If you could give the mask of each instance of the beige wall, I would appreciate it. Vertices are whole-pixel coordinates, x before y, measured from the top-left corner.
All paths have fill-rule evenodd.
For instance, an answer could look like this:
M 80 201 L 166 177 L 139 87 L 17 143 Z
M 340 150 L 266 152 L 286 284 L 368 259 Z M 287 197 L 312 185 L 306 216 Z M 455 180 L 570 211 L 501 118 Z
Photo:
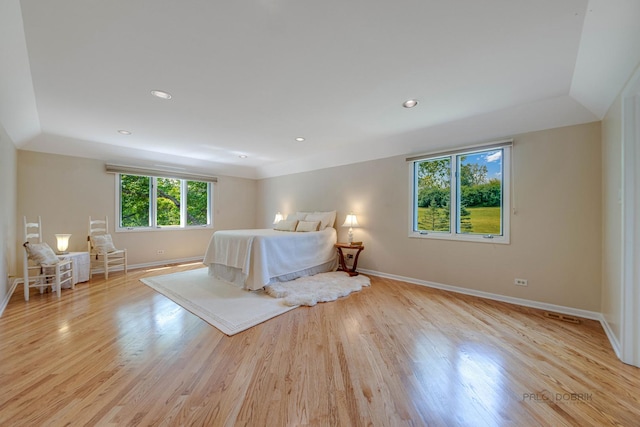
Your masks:
M 408 238 L 409 177 L 407 164 L 402 156 L 257 181 L 221 176 L 214 190 L 215 229 L 270 227 L 275 212 L 289 213 L 298 210 L 338 210 L 339 240 L 346 240 L 346 230 L 339 226 L 349 211 L 357 212 L 362 227 L 355 230 L 355 239 L 365 241 L 366 249 L 359 260 L 362 268 L 405 277 L 592 311 L 600 311 L 602 270 L 601 265 L 601 164 L 600 123 L 593 123 L 514 136 L 514 206 L 518 211 L 511 219 L 511 245 L 442 241 Z M 108 214 L 112 222 L 115 215 L 115 176 L 105 173 L 103 162 L 82 158 L 18 151 L 18 199 L 16 224 L 25 213 L 29 216 L 42 215 L 46 241 L 54 245 L 54 233 L 73 233 L 70 250 L 85 250 L 87 217 Z M 116 244 L 129 249 L 131 265 L 202 256 L 213 230 L 193 230 L 131 233 L 113 233 Z M 515 277 L 528 279 L 529 287 L 518 287 L 512 284 Z M 165 250 L 164 256 L 157 255 L 157 249 Z
M 258 226 L 270 226 L 275 212 L 289 213 L 299 210 L 338 210 L 337 222 L 340 240 L 346 240 L 346 230 L 339 226 L 349 211 L 355 212 L 362 227 L 355 230 L 355 239 L 364 241 L 366 248 L 360 257 L 359 267 L 380 272 L 497 294 L 592 311 L 600 312 L 601 250 L 601 165 L 600 122 L 536 132 L 515 136 L 513 155 L 513 199 L 517 214 L 511 216 L 511 245 L 506 245 L 408 238 L 409 180 L 408 167 L 403 156 L 291 175 L 259 180 Z M 513 281 L 515 277 L 529 279 L 528 287 L 514 286 Z
M 619 96 L 613 104 L 602 122 L 602 163 L 603 185 L 602 210 L 603 216 L 602 233 L 603 237 L 602 252 L 602 282 L 601 311 L 611 331 L 619 341 L 621 332 L 622 294 L 622 206 L 621 202 L 622 192 L 622 102 Z
M 133 232 L 114 233 L 115 203 L 115 175 L 105 173 L 104 162 L 89 159 L 18 150 L 18 200 L 17 221 L 20 225 L 24 214 L 30 219 L 41 215 L 43 224 L 44 240 L 55 248 L 55 233 L 71 233 L 70 251 L 86 251 L 86 238 L 89 217 L 109 217 L 111 232 L 116 246 L 128 249 L 129 265 L 152 263 L 203 256 L 213 230 L 209 229 Z M 245 228 L 255 228 L 256 181 L 248 179 L 220 176 L 218 183 L 214 185 L 214 229 Z M 157 250 L 164 250 L 164 255 L 158 255 Z
M 11 284 L 8 276 L 16 274 L 15 264 L 16 260 L 16 249 L 15 245 L 16 237 L 16 213 L 17 197 L 16 192 L 17 170 L 17 150 L 2 126 L 0 126 L 0 237 L 0 314 L 4 305 L 10 296 L 8 293 Z

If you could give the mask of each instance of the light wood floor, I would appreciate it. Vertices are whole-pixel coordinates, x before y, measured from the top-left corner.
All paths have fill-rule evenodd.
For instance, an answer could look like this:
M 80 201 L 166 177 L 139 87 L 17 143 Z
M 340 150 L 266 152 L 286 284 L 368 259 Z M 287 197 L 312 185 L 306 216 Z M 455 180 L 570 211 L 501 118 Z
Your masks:
M 625 365 L 616 358 L 598 322 L 587 320 L 578 325 L 546 318 L 540 311 L 445 292 L 405 283 L 372 277 L 372 287 L 335 302 L 295 309 L 230 338 L 141 283 L 140 278 L 198 267 L 184 266 L 161 270 L 114 273 L 106 283 L 101 276 L 64 292 L 61 299 L 34 291 L 28 304 L 23 300 L 21 288 L 17 290 L 0 320 L 0 426 L 124 425 L 375 426 L 428 425 L 466 426 L 613 425 L 640 425 L 640 369 Z

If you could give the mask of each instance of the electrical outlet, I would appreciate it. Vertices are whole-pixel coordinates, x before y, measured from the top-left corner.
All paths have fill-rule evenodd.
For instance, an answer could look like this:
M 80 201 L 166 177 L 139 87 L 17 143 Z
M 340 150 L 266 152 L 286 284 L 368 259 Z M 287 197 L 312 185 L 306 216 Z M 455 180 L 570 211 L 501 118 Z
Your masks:
M 528 286 L 528 281 L 525 279 L 515 278 L 514 280 L 514 284 L 518 286 Z
M 354 255 L 352 254 L 347 254 L 347 259 L 353 259 L 354 257 Z
M 164 254 L 164 250 L 160 249 L 158 251 L 157 249 L 157 254 L 160 255 Z

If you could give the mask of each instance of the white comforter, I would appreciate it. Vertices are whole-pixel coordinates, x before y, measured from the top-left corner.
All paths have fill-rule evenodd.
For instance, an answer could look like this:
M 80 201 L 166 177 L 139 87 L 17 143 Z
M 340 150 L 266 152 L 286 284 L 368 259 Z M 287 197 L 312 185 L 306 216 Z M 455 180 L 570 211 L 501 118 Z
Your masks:
M 214 232 L 204 258 L 204 264 L 210 267 L 210 275 L 212 271 L 211 266 L 217 264 L 237 269 L 241 272 L 245 287 L 254 290 L 259 289 L 270 283 L 273 278 L 305 270 L 331 262 L 336 259 L 336 252 L 334 246 L 337 240 L 337 233 L 334 228 L 329 227 L 321 231 L 313 232 L 288 232 L 269 229 L 237 230 L 226 230 Z

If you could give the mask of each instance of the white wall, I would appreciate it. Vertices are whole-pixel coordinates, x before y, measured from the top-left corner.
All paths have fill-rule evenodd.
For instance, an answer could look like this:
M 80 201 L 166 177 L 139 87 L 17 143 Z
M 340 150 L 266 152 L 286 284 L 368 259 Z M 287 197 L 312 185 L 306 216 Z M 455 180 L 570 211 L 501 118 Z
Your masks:
M 485 292 L 596 312 L 600 312 L 601 249 L 601 131 L 599 122 L 516 135 L 514 139 L 513 160 L 513 199 L 518 213 L 511 216 L 511 245 L 506 245 L 408 238 L 409 178 L 405 156 L 401 156 L 297 174 L 259 180 L 258 226 L 270 226 L 275 212 L 290 213 L 299 210 L 338 210 L 337 226 L 341 224 L 349 211 L 355 212 L 362 227 L 355 230 L 355 239 L 364 241 L 366 248 L 360 257 L 359 266 L 369 270 Z M 519 287 L 512 284 L 515 277 L 528 279 L 529 287 Z M 346 230 L 338 226 L 340 240 L 346 240 Z
M 640 68 L 637 68 L 603 119 L 603 214 L 602 283 L 602 312 L 605 322 L 605 328 L 617 354 L 625 362 L 640 367 L 640 249 L 640 229 L 638 225 L 638 214 L 640 207 Z
M 9 293 L 11 282 L 8 276 L 15 275 L 16 253 L 16 215 L 17 197 L 16 193 L 17 171 L 17 150 L 2 126 L 0 126 L 0 240 L 0 313 L 2 312 L 10 297 Z
M 96 217 L 109 216 L 110 228 L 115 245 L 128 250 L 129 264 L 148 264 L 203 256 L 211 236 L 215 229 L 244 228 L 255 228 L 256 180 L 219 176 L 218 183 L 214 184 L 214 229 L 179 230 L 114 233 L 115 203 L 115 174 L 106 174 L 104 162 L 90 159 L 18 150 L 18 204 L 17 219 L 20 224 L 24 215 L 30 219 L 41 215 L 43 224 L 44 240 L 55 248 L 55 233 L 71 233 L 70 251 L 87 251 L 86 241 L 89 216 Z M 164 254 L 158 255 L 157 250 L 163 250 Z

